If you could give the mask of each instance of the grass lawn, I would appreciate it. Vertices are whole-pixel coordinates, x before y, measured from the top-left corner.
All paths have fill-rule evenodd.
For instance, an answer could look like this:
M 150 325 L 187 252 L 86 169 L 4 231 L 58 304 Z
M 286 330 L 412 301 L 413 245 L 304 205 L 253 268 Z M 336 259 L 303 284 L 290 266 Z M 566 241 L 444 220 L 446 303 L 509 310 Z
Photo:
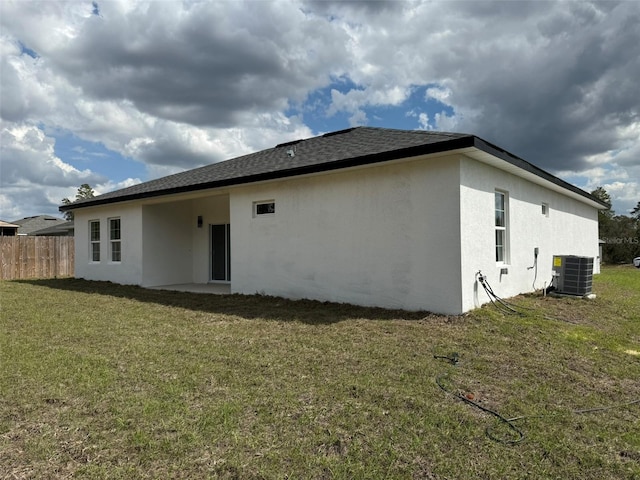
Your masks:
M 640 479 L 640 269 L 612 267 L 595 277 L 595 301 L 522 295 L 512 302 L 529 308 L 524 315 L 504 315 L 490 305 L 458 318 L 255 296 L 218 296 L 167 292 L 72 279 L 0 282 L 0 479 L 95 478 L 350 479 L 354 478 L 481 479 Z M 510 424 L 525 434 L 522 441 L 508 424 L 459 397 L 509 418 L 527 416 Z M 616 407 L 581 414 L 577 411 L 607 406 Z M 442 357 L 452 357 L 458 353 L 457 365 Z

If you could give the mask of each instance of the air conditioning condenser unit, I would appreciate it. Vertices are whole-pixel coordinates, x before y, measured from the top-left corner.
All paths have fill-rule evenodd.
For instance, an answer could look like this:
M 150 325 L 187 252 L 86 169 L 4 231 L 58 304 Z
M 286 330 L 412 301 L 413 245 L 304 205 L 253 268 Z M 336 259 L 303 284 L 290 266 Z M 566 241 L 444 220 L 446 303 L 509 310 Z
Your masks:
M 592 293 L 593 268 L 594 258 L 569 255 L 557 255 L 553 257 L 553 264 L 552 268 L 553 272 L 554 283 L 557 293 L 571 295 L 584 296 Z

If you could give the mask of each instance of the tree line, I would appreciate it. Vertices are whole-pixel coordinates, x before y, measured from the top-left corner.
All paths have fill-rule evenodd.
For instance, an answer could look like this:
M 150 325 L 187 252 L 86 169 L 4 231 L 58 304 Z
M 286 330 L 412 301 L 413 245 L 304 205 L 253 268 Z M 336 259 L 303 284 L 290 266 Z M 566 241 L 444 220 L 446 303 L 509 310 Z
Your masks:
M 599 187 L 590 193 L 605 203 L 610 207 L 599 211 L 598 215 L 599 219 L 599 239 L 604 242 L 602 245 L 602 262 L 607 263 L 617 264 L 624 263 L 631 263 L 634 257 L 640 257 L 640 200 L 632 211 L 630 215 L 616 215 L 611 208 L 611 197 L 603 187 Z

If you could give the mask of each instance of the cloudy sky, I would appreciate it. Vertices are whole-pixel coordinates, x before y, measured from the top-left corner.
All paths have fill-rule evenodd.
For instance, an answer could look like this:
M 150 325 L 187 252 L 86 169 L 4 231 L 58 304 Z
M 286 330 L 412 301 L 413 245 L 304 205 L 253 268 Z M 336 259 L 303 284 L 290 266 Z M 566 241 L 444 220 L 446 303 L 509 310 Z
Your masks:
M 36 214 L 60 215 L 57 208 L 63 197 L 73 198 L 79 185 L 87 182 L 99 193 L 266 148 L 283 142 L 358 125 L 473 133 L 588 191 L 602 185 L 610 192 L 617 213 L 625 214 L 640 201 L 640 2 L 463 2 L 235 1 L 53 1 L 3 0 L 0 4 L 1 97 L 0 219 L 9 221 Z

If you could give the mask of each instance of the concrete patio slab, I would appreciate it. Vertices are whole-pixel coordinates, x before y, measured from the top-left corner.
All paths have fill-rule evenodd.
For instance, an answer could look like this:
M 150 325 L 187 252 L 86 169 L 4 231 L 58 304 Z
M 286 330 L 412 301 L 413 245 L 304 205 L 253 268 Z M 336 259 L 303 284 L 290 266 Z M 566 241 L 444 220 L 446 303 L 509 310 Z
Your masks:
M 230 284 L 220 284 L 216 283 L 206 284 L 188 283 L 186 284 L 179 284 L 155 286 L 146 287 L 150 289 L 163 290 L 177 291 L 193 293 L 218 294 L 230 294 Z

